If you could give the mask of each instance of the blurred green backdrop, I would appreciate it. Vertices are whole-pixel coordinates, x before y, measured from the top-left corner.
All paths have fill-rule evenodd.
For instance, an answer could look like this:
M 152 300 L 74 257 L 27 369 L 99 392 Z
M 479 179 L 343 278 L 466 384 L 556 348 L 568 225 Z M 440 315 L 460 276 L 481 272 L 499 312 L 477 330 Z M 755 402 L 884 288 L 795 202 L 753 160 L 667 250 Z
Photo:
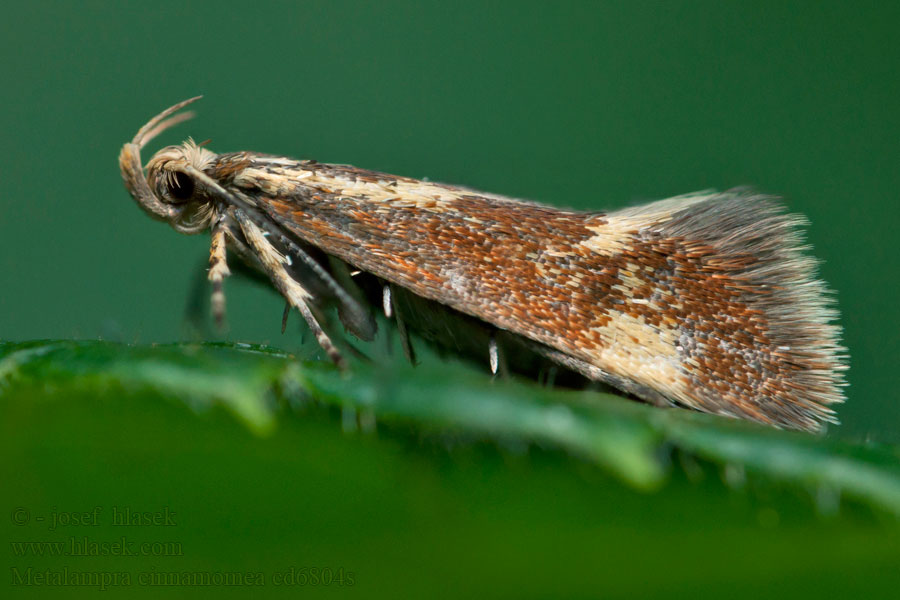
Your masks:
M 169 133 L 146 153 L 190 135 L 218 151 L 254 150 L 366 167 L 583 209 L 611 208 L 702 189 L 748 185 L 783 196 L 791 209 L 810 217 L 809 238 L 827 281 L 836 289 L 851 360 L 849 399 L 830 435 L 900 442 L 900 409 L 893 375 L 898 354 L 898 191 L 900 187 L 899 4 L 888 2 L 693 2 L 549 3 L 159 2 L 42 2 L 7 6 L 0 24 L 0 339 L 102 338 L 141 343 L 184 339 L 183 312 L 192 282 L 206 261 L 207 237 L 184 237 L 144 216 L 123 190 L 115 161 L 120 148 L 147 119 L 178 100 L 202 93 L 198 118 Z M 755 597 L 773 586 L 787 593 L 820 593 L 877 582 L 896 569 L 896 540 L 873 525 L 819 524 L 804 503 L 780 500 L 781 530 L 765 508 L 676 478 L 665 497 L 639 495 L 553 454 L 530 461 L 476 448 L 455 455 L 343 436 L 334 424 L 294 422 L 263 442 L 224 419 L 196 423 L 150 402 L 138 412 L 104 405 L 110 419 L 84 420 L 91 399 L 74 397 L 50 424 L 25 408 L 6 421 L 3 478 L 24 490 L 18 501 L 67 501 L 61 509 L 97 503 L 98 486 L 115 477 L 122 489 L 102 491 L 102 502 L 166 504 L 176 494 L 187 523 L 177 535 L 193 548 L 185 569 L 227 565 L 255 570 L 308 559 L 354 566 L 365 583 L 393 581 L 386 591 L 422 593 L 434 579 L 452 580 L 454 593 L 485 589 L 500 554 L 519 548 L 500 585 L 531 577 L 537 594 L 551 594 L 562 583 L 584 595 L 603 589 L 609 596 L 634 597 L 631 580 L 650 593 L 679 589 L 687 596 L 709 585 L 719 595 Z M 228 339 L 295 347 L 298 337 L 279 334 L 282 303 L 274 294 L 244 282 L 230 281 Z M 12 434 L 47 427 L 35 448 Z M 90 426 L 77 441 L 65 426 L 70 418 Z M 305 555 L 283 531 L 317 544 Z M 153 435 L 171 435 L 155 459 Z M 90 440 L 105 440 L 122 452 L 111 463 L 108 448 Z M 297 469 L 311 480 L 282 485 Z M 802 556 L 812 542 L 823 550 L 813 558 Z M 298 513 L 288 517 L 280 510 L 296 501 Z M 372 453 L 369 476 L 358 457 Z M 856 574 L 856 582 L 843 579 L 841 565 Z M 564 552 L 551 545 L 561 538 L 572 545 Z M 703 507 L 686 518 L 683 506 Z

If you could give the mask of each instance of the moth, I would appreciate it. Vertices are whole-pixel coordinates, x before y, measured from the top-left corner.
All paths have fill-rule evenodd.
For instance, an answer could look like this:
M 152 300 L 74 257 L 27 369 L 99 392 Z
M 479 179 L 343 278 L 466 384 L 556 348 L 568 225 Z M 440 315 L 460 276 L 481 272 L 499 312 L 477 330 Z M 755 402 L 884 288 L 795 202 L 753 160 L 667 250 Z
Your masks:
M 229 273 L 229 254 L 268 278 L 290 307 L 300 312 L 331 361 L 346 366 L 332 314 L 336 312 L 345 330 L 359 339 L 372 340 L 377 328 L 373 306 L 395 322 L 405 349 L 412 355 L 409 332 L 461 355 L 479 357 L 495 372 L 500 369 L 534 375 L 549 363 L 574 376 L 610 385 L 638 399 L 660 406 L 676 406 L 783 427 L 814 431 L 837 421 L 832 405 L 843 401 L 845 360 L 834 302 L 825 284 L 816 277 L 816 261 L 804 252 L 800 216 L 788 214 L 778 200 L 745 190 L 695 193 L 611 212 L 575 212 L 460 187 L 339 165 L 252 152 L 217 154 L 191 141 L 161 149 L 143 166 L 140 150 L 158 134 L 193 115 L 179 111 L 197 97 L 170 107 L 144 125 L 121 151 L 119 162 L 126 188 L 144 212 L 186 234 L 211 232 L 208 278 L 212 285 L 211 311 L 221 320 L 225 309 L 223 282 Z

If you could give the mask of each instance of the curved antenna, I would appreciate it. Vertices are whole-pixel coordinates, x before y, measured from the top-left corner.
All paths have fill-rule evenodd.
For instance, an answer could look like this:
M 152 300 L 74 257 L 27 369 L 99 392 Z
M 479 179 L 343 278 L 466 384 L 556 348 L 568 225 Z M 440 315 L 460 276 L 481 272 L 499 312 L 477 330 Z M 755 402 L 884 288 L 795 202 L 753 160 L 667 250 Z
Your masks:
M 165 130 L 194 117 L 195 113 L 191 111 L 183 113 L 174 117 L 166 118 L 184 107 L 202 98 L 201 94 L 173 105 L 156 116 L 143 126 L 139 130 L 131 142 L 141 148 L 142 148 L 154 138 Z
M 154 195 L 147 182 L 143 169 L 140 151 L 146 144 L 163 131 L 194 116 L 194 112 L 188 112 L 173 116 L 177 111 L 203 97 L 197 96 L 176 104 L 162 112 L 141 127 L 130 143 L 124 144 L 119 156 L 119 164 L 124 183 L 129 192 L 141 208 L 150 216 L 159 220 L 170 221 L 179 215 L 178 209 L 162 202 Z

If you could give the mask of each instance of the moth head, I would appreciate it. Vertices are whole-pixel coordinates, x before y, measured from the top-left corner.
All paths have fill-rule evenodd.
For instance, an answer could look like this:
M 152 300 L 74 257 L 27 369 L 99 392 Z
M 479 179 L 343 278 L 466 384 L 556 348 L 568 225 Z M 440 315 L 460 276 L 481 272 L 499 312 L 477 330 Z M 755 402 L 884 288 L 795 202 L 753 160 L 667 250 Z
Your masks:
M 203 185 L 198 185 L 197 176 L 214 161 L 216 155 L 189 140 L 180 146 L 169 146 L 156 153 L 147 164 L 145 176 L 140 154 L 140 150 L 159 133 L 193 116 L 190 112 L 170 116 L 200 97 L 196 97 L 177 104 L 158 115 L 140 129 L 131 142 L 124 145 L 119 157 L 120 168 L 126 188 L 141 208 L 153 218 L 167 222 L 181 233 L 198 233 L 208 228 L 214 214 L 214 205 Z
M 204 186 L 195 181 L 195 173 L 204 171 L 215 159 L 215 154 L 197 145 L 190 139 L 182 145 L 163 148 L 150 159 L 146 167 L 146 181 L 152 193 L 168 210 L 169 216 L 166 220 L 180 233 L 197 233 L 209 228 L 213 212 L 213 203 Z

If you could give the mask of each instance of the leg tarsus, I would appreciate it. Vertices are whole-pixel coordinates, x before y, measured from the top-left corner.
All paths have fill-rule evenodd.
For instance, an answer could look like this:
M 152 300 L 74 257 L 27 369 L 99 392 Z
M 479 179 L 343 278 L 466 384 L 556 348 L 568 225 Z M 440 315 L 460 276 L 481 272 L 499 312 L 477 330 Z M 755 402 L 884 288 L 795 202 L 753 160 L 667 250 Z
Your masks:
M 393 309 L 393 314 L 397 324 L 397 328 L 404 354 L 412 365 L 416 365 L 417 361 L 415 351 L 410 339 L 408 331 L 399 306 L 395 303 L 396 294 L 393 293 L 391 284 L 387 284 L 386 289 L 391 290 L 385 294 L 391 299 L 391 305 Z
M 290 312 L 291 306 L 290 302 L 286 302 L 283 312 L 281 330 L 282 335 L 285 333 L 287 325 Z
M 499 368 L 499 362 L 500 362 L 498 345 L 497 344 L 496 337 L 492 334 L 489 341 L 489 363 L 492 374 L 496 376 Z
M 334 363 L 342 370 L 346 370 L 347 366 L 346 361 L 336 346 L 324 331 L 309 307 L 305 302 L 299 302 L 297 307 L 309 326 L 319 344 L 331 360 Z

